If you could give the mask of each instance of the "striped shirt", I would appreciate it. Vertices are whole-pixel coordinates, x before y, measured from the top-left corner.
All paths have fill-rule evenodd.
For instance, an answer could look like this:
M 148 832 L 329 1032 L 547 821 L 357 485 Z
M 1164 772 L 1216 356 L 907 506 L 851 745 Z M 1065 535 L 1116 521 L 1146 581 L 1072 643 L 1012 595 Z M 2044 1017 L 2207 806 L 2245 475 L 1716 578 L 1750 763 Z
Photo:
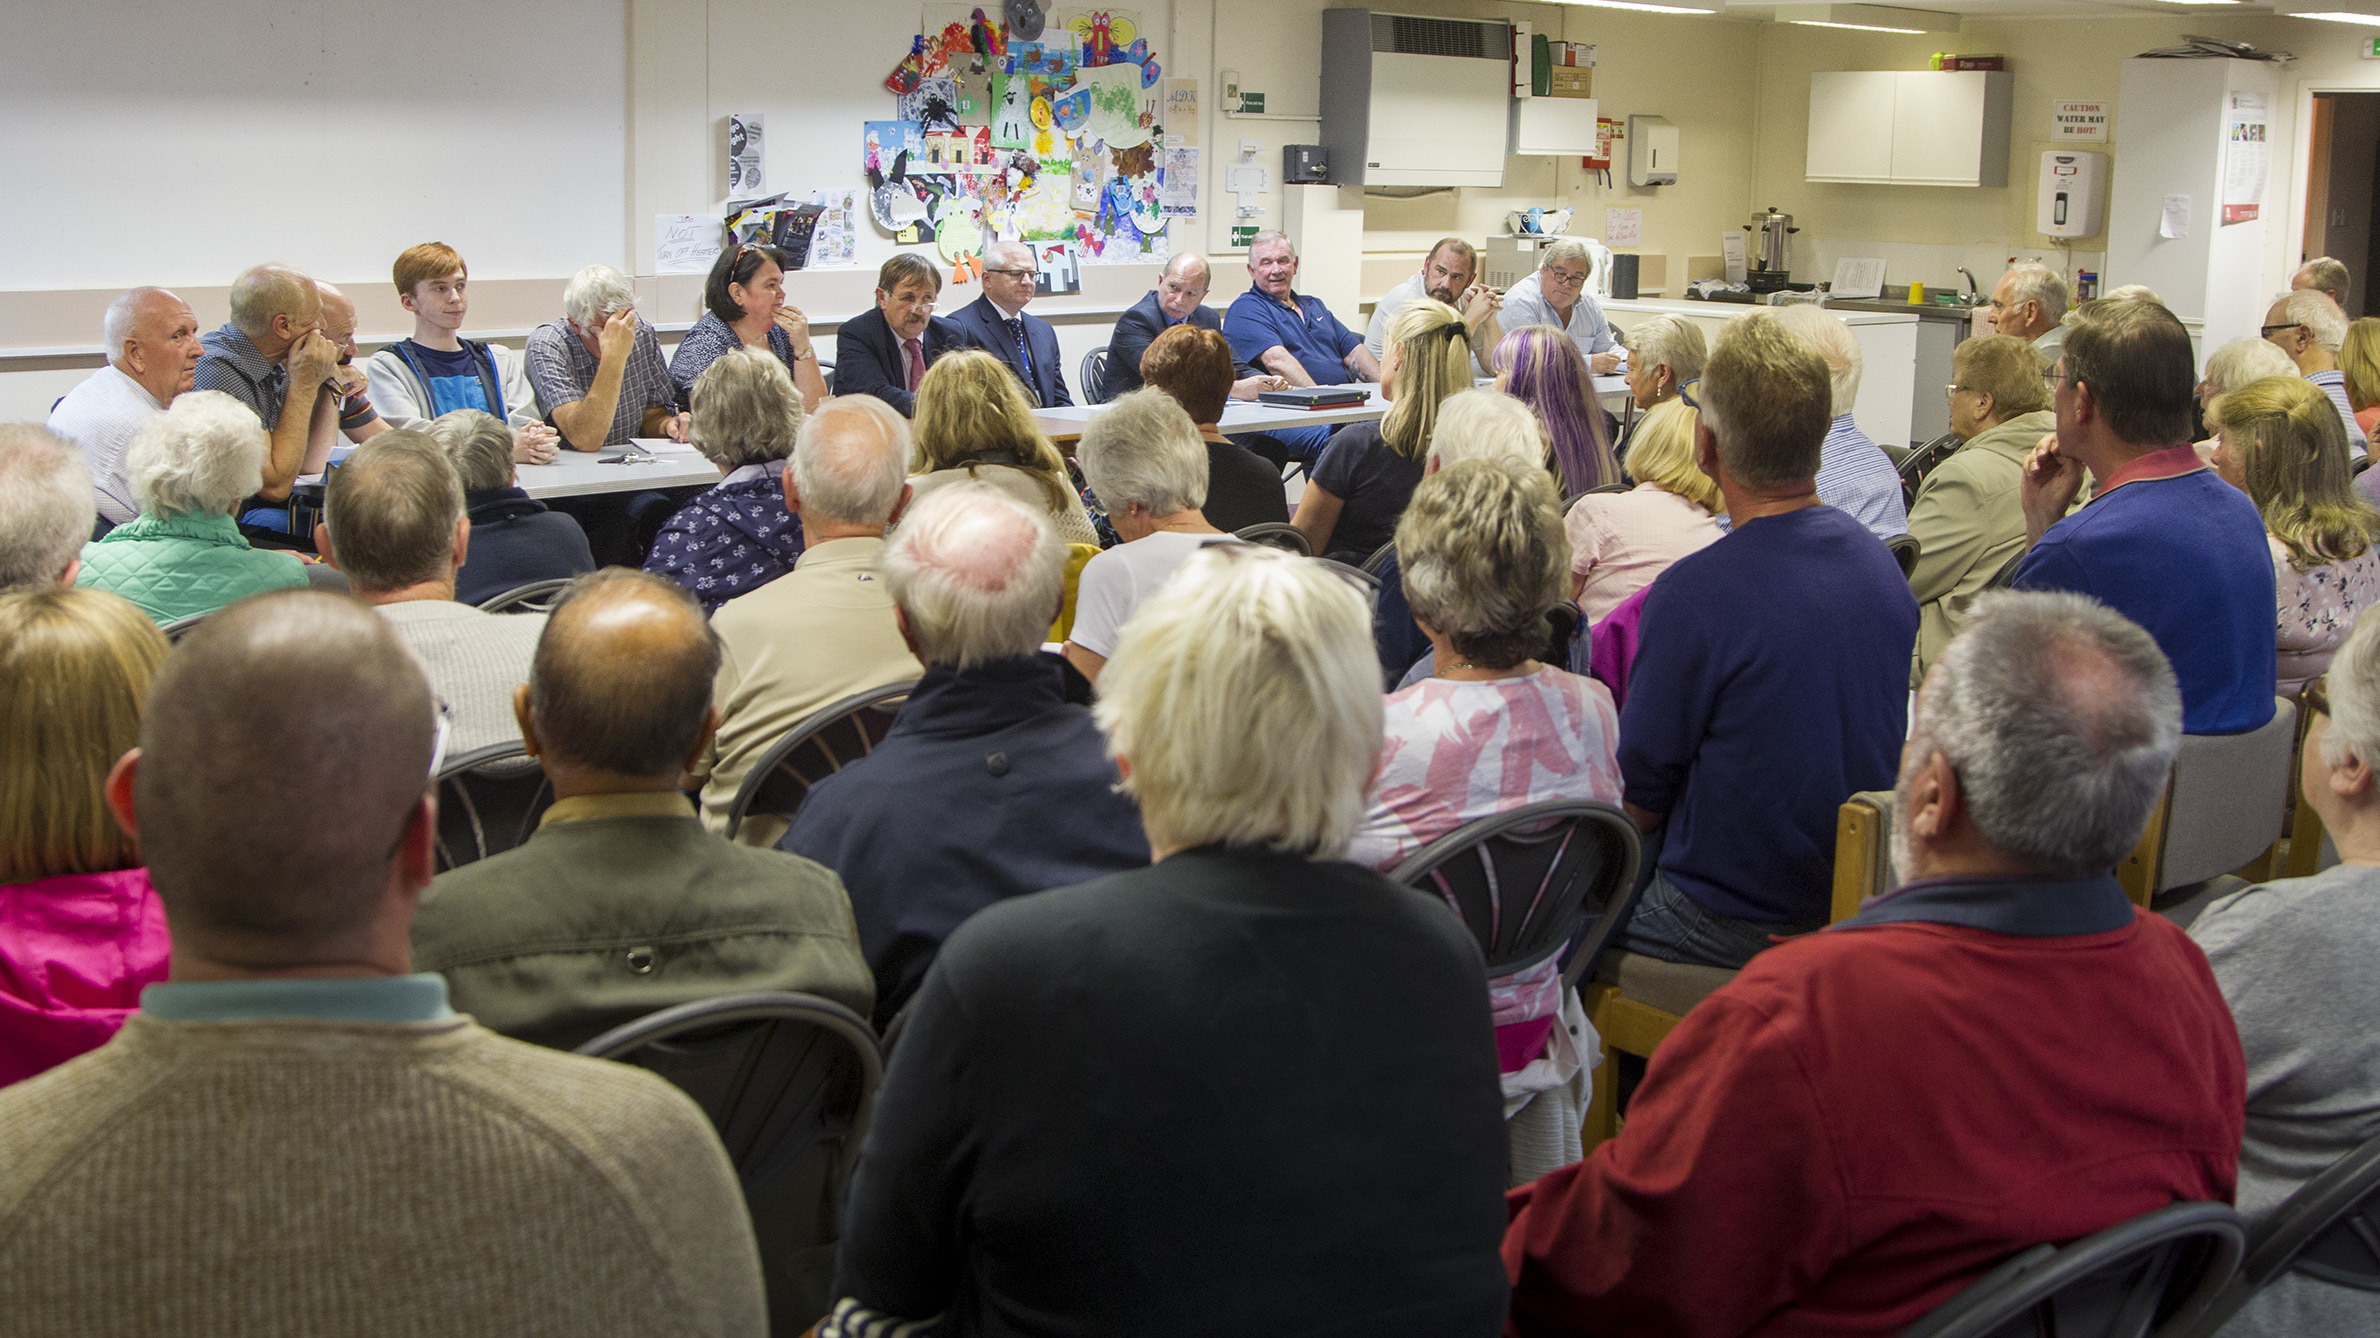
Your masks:
M 226 392 L 252 409 L 268 432 L 276 426 L 287 396 L 289 373 L 284 363 L 266 359 L 247 336 L 232 323 L 201 336 L 202 356 L 195 370 L 194 389 Z
M 557 320 L 538 327 L 528 337 L 525 348 L 526 371 L 537 398 L 550 415 L 561 407 L 585 400 L 593 385 L 599 365 L 598 357 L 588 351 L 567 320 Z M 604 446 L 622 445 L 637 434 L 647 407 L 675 412 L 676 391 L 651 325 L 640 324 L 624 369 L 621 392 Z
M 1836 418 L 1823 442 L 1816 486 L 1820 500 L 1853 516 L 1882 540 L 1908 533 L 1906 506 L 1898 473 L 1882 449 L 1859 430 L 1850 414 Z
M 2368 444 L 2367 437 L 2357 420 L 2346 391 L 2343 370 L 2333 369 L 2306 374 L 2304 379 L 2322 388 L 2337 408 L 2346 431 L 2351 459 L 2363 458 L 2367 454 Z

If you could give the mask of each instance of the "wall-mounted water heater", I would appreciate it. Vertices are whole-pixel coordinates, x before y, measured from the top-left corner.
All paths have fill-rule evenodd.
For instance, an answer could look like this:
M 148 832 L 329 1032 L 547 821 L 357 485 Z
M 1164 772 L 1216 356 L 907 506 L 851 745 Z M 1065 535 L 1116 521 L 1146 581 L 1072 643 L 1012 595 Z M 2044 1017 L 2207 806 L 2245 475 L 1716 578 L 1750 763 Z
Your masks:
M 2087 237 L 2101 235 L 2106 196 L 2107 155 L 2100 152 L 2043 151 L 2037 194 L 2037 231 L 2047 237 Z

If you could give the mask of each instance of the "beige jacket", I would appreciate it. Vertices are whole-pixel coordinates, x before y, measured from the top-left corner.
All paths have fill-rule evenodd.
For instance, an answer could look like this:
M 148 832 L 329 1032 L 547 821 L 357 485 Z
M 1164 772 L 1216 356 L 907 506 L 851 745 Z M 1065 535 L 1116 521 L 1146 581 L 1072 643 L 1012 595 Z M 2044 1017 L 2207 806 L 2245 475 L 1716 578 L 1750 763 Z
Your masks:
M 1921 619 L 1912 676 L 1914 685 L 1961 627 L 1967 607 L 2009 559 L 2024 548 L 2026 529 L 2019 496 L 2023 464 L 2043 435 L 2056 431 L 2054 412 L 2044 410 L 2018 416 L 1975 436 L 1928 475 L 1909 510 L 1909 533 L 1920 541 L 1921 551 L 1909 577 L 1911 589 L 1920 606 Z

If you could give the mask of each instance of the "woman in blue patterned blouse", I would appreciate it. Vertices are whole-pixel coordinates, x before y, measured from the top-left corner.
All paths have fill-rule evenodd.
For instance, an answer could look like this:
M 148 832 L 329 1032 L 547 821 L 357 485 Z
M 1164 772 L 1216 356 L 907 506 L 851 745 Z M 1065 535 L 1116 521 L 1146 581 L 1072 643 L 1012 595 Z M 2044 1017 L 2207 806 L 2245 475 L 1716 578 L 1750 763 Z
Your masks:
M 776 247 L 743 243 L 722 251 L 704 286 L 706 311 L 675 350 L 667 370 L 676 387 L 679 410 L 689 412 L 696 380 L 721 355 L 742 348 L 765 348 L 787 367 L 807 412 L 827 393 L 803 312 L 785 301 L 783 255 Z
M 782 473 L 805 415 L 802 398 L 782 362 L 755 348 L 729 350 L 711 363 L 694 384 L 691 442 L 726 475 L 720 483 L 689 501 L 663 525 L 644 564 L 646 571 L 673 579 L 696 596 L 707 612 L 790 571 L 804 548 L 800 524 L 786 507 Z

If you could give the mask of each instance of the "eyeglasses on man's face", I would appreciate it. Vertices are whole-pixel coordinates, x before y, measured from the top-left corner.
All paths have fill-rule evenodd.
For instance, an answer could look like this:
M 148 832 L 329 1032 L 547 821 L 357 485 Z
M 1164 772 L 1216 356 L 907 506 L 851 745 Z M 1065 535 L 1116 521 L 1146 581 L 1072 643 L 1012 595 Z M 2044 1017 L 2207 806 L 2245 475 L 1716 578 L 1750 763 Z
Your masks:
M 2282 323 L 2280 324 L 2270 324 L 2260 327 L 2260 336 L 2268 340 L 2277 332 L 2304 328 L 2303 323 Z

